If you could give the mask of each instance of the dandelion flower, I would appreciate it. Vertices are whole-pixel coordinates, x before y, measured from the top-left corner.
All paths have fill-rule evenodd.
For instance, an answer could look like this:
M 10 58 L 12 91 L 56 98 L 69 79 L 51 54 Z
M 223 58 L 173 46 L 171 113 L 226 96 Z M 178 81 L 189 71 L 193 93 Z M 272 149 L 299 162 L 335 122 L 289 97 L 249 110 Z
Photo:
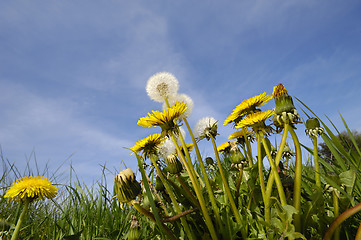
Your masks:
M 218 133 L 217 132 L 217 122 L 214 118 L 210 117 L 206 117 L 201 119 L 197 122 L 197 123 L 194 129 L 194 133 L 196 138 L 199 140 L 205 138 L 208 140 L 210 140 L 212 135 L 215 138 Z
M 170 73 L 166 72 L 160 72 L 150 77 L 147 83 L 146 88 L 148 95 L 151 99 L 157 102 L 162 102 L 166 99 L 176 95 L 179 88 L 179 84 L 178 81 L 175 76 Z
M 228 125 L 230 123 L 234 122 L 235 124 L 242 119 L 245 115 L 259 111 L 261 111 L 260 110 L 256 108 L 266 104 L 271 98 L 272 100 L 272 96 L 268 95 L 265 92 L 261 94 L 245 100 L 240 103 L 227 118 L 224 122 L 224 125 Z
M 228 142 L 225 142 L 218 146 L 217 149 L 218 152 L 227 152 L 225 153 L 229 152 L 229 151 L 231 147 L 231 145 L 230 141 L 226 141 Z M 233 141 L 234 143 L 236 142 L 234 141 Z
M 42 200 L 46 198 L 50 199 L 55 197 L 57 193 L 58 188 L 53 185 L 50 180 L 44 177 L 40 176 L 36 176 L 34 177 L 30 176 L 26 176 L 16 180 L 9 189 L 6 193 L 4 197 L 10 200 L 14 199 L 15 200 L 20 201 L 28 199 L 33 200 L 38 199 L 38 198 Z
M 238 128 L 251 127 L 255 130 L 253 131 L 264 130 L 268 130 L 268 127 L 266 127 L 265 122 L 265 120 L 274 114 L 274 111 L 270 110 L 266 110 L 268 111 L 262 111 L 247 115 L 247 116 L 238 123 L 235 127 Z
M 148 116 L 140 118 L 139 122 L 138 120 L 138 125 L 145 127 L 158 126 L 160 126 L 162 130 L 162 136 L 168 135 L 170 132 L 175 130 L 176 125 L 174 120 L 176 120 L 186 111 L 187 107 L 186 103 L 182 102 L 176 102 L 176 103 L 171 106 L 173 107 L 168 108 L 162 112 L 156 111 L 152 111 L 152 114 L 148 113 Z
M 131 149 L 134 152 L 138 153 L 142 152 L 145 158 L 146 158 L 153 154 L 156 154 L 160 146 L 164 141 L 165 139 L 160 135 L 162 134 L 153 134 L 137 142 Z
M 192 112 L 194 105 L 192 98 L 185 94 L 178 94 L 174 96 L 169 98 L 169 104 L 171 105 L 177 102 L 177 101 L 181 102 L 185 102 L 187 104 L 187 108 L 186 111 L 178 118 L 183 119 L 189 117 Z M 166 103 L 164 101 L 163 105 L 163 109 L 164 111 L 167 107 Z
M 242 130 L 235 132 L 229 135 L 228 139 L 236 139 L 239 144 L 243 145 L 245 142 L 245 136 L 251 143 L 254 139 L 254 135 L 253 132 L 252 132 L 246 128 L 243 128 Z

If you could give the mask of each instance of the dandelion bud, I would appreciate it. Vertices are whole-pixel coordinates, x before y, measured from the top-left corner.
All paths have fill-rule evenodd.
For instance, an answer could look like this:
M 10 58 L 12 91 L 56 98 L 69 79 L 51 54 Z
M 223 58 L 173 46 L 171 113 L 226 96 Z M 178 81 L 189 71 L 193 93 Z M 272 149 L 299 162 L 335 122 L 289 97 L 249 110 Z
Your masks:
M 137 216 L 131 215 L 131 225 L 128 234 L 128 240 L 136 240 L 140 239 L 141 232 L 140 231 L 140 225 L 136 217 Z
M 310 136 L 311 137 L 316 137 L 321 135 L 324 131 L 324 130 L 320 125 L 320 123 L 318 119 L 316 118 L 309 118 L 306 122 L 305 127 L 306 125 L 306 131 L 305 129 L 306 134 Z
M 156 176 L 155 189 L 158 191 L 163 191 L 165 188 L 163 184 L 163 183 L 158 175 Z
M 287 145 L 289 144 L 286 144 L 283 150 L 282 157 L 287 157 L 289 158 L 295 155 L 295 153 L 293 153 L 289 146 Z
M 293 103 L 292 97 L 288 95 L 288 93 L 284 86 L 281 83 L 274 87 L 273 94 L 273 96 L 275 100 L 276 107 L 275 108 L 275 113 L 274 122 L 277 121 L 278 125 L 282 125 L 281 126 L 285 123 L 290 124 L 295 124 L 300 122 L 300 118 L 295 107 Z
M 183 168 L 182 164 L 181 163 L 178 159 L 174 154 L 170 154 L 172 155 L 168 155 L 166 159 L 165 158 L 167 165 L 167 171 L 172 174 L 177 174 L 181 172 Z
M 214 160 L 210 157 L 206 157 L 205 160 L 206 164 L 209 165 L 213 165 L 214 164 Z
M 134 172 L 129 168 L 122 171 L 118 174 L 116 175 L 114 180 L 115 186 L 115 190 L 117 195 L 118 201 L 122 203 L 126 203 L 136 199 L 141 190 L 141 188 L 140 183 L 136 181 L 136 178 Z
M 229 151 L 231 155 L 230 154 L 230 159 L 231 163 L 236 164 L 237 164 L 241 163 L 245 161 L 245 157 L 244 156 L 237 146 L 233 141 L 229 141 L 230 146 L 230 150 Z

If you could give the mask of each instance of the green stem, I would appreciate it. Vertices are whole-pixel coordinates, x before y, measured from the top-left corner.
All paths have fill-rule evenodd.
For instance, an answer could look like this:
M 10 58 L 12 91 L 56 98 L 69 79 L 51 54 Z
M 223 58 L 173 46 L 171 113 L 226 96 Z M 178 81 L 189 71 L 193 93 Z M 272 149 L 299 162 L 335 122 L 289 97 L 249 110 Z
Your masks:
M 282 155 L 283 150 L 286 144 L 288 129 L 287 124 L 284 128 L 284 130 L 279 148 L 279 149 L 277 152 L 275 159 L 275 165 L 278 166 Z M 269 200 L 271 197 L 273 186 L 274 181 L 275 177 L 273 173 L 273 171 L 271 171 L 267 184 L 265 198 Z M 266 210 L 264 211 L 270 212 L 270 209 Z M 270 205 L 267 206 L 270 207 Z
M 155 156 L 151 154 L 150 158 L 152 163 L 156 169 L 157 172 L 167 192 L 171 199 L 173 205 L 175 209 L 177 214 L 179 214 L 182 212 L 177 201 L 173 191 L 170 187 L 167 181 L 164 177 L 164 175 L 163 173 L 158 166 L 157 162 L 156 164 Z M 180 218 L 180 219 L 185 231 L 188 238 L 194 239 L 194 237 L 186 220 L 184 217 Z
M 227 196 L 231 206 L 231 208 L 238 224 L 242 224 L 240 214 L 236 206 L 233 198 L 229 187 L 228 182 L 224 173 L 221 161 L 220 160 L 217 148 L 214 137 L 211 134 L 211 138 L 214 149 L 215 154 L 219 169 L 219 170 L 222 180 L 226 193 Z
M 154 222 L 156 222 L 156 220 L 153 214 L 142 207 L 139 204 L 134 201 L 133 202 L 129 204 L 132 205 L 138 212 L 147 217 Z M 163 223 L 161 223 L 162 227 L 166 233 L 171 239 L 176 240 L 178 240 L 177 239 L 167 226 Z
M 140 205 L 140 204 L 135 201 L 132 201 L 128 204 L 134 207 L 137 211 L 151 220 L 151 221 L 156 222 L 156 220 L 153 214 L 141 206 Z
M 18 234 L 19 234 L 22 223 L 28 210 L 28 207 L 31 200 L 29 199 L 31 198 L 26 198 L 24 202 L 24 207 L 18 220 L 14 231 L 12 236 L 11 240 L 15 240 L 18 239 Z
M 260 184 L 262 196 L 264 202 L 265 208 L 265 220 L 266 222 L 270 222 L 270 214 L 269 201 L 266 201 L 266 191 L 264 178 L 263 171 L 263 162 L 261 150 L 261 140 L 259 136 L 260 135 L 256 135 L 257 142 L 258 156 L 258 161 L 257 159 L 258 164 L 258 168 Z
M 198 182 L 197 181 L 196 177 L 194 176 L 190 166 L 189 165 L 177 143 L 177 142 L 173 133 L 172 132 L 170 136 L 176 148 L 179 157 L 181 161 L 185 167 L 187 172 L 188 173 L 194 189 L 197 197 L 199 201 L 201 208 L 201 210 L 205 219 L 206 224 L 212 238 L 214 240 L 218 239 L 218 238 L 211 219 L 207 209 L 203 195 Z
M 343 222 L 348 218 L 350 217 L 361 210 L 361 203 L 358 203 L 357 205 L 347 210 L 337 217 L 333 222 L 325 234 L 323 240 L 331 240 L 333 234 L 336 230 L 341 224 Z
M 315 136 L 313 137 L 314 151 L 314 161 L 315 175 L 315 179 L 316 187 L 321 188 L 321 184 L 320 171 L 318 157 L 318 149 L 317 140 L 317 136 Z
M 264 148 L 271 167 L 271 172 L 272 170 L 275 180 L 276 184 L 279 194 L 281 205 L 287 205 L 287 203 L 283 187 L 276 165 L 271 156 L 267 145 L 265 141 L 265 137 L 264 137 L 263 133 L 260 133 L 261 137 Z M 265 199 L 268 201 L 270 201 L 270 199 Z
M 336 218 L 339 214 L 339 204 L 338 197 L 336 193 L 337 190 L 335 190 L 332 192 L 333 198 L 334 214 L 334 215 Z M 340 238 L 340 227 L 337 227 L 336 231 L 335 229 L 334 238 L 332 239 L 336 240 L 339 240 Z
M 220 218 L 219 209 L 216 202 L 215 198 L 214 193 L 210 184 L 206 169 L 203 162 L 198 146 L 191 128 L 187 120 L 188 119 L 184 119 L 184 122 L 186 126 L 191 137 L 196 154 L 202 173 L 205 184 L 209 197 L 215 217 L 217 223 L 220 228 L 222 229 L 223 225 Z
M 154 217 L 159 228 L 163 238 L 164 238 L 164 235 L 166 235 L 172 239 L 176 239 L 172 232 L 168 231 L 170 229 L 167 229 L 161 221 L 160 218 L 157 208 L 152 195 L 148 181 L 148 178 L 144 168 L 143 163 L 139 155 L 135 153 L 138 163 L 138 167 L 141 173 L 144 187 L 146 191 L 146 193 L 150 202 L 150 203 Z
M 237 203 L 238 203 L 239 192 L 241 183 L 242 182 L 243 172 L 243 166 L 239 171 L 239 175 L 237 180 L 236 187 L 235 198 Z M 238 204 L 236 204 L 237 205 L 238 207 Z
M 243 129 L 244 139 L 246 144 L 247 152 L 248 159 L 250 167 L 251 166 L 253 166 L 252 151 L 251 147 L 250 142 L 247 137 L 246 131 L 247 129 L 245 126 Z
M 200 207 L 199 203 L 190 190 L 183 180 L 179 174 L 177 175 L 176 176 L 176 177 L 182 188 L 185 192 L 185 193 L 190 200 L 193 204 L 195 207 L 200 208 Z
M 302 155 L 299 141 L 297 136 L 293 128 L 292 127 L 288 127 L 288 129 L 292 137 L 295 146 L 296 156 L 295 164 L 294 185 L 293 198 L 294 202 L 293 206 L 295 207 L 298 212 L 298 213 L 295 214 L 295 228 L 298 233 L 301 229 L 301 197 L 302 165 Z

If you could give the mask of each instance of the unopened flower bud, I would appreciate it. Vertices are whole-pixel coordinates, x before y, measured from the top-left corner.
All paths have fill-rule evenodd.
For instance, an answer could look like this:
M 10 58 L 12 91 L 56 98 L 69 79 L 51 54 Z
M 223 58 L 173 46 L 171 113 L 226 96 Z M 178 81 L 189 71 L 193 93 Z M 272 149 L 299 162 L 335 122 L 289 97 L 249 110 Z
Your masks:
M 209 165 L 213 165 L 214 164 L 214 160 L 210 157 L 206 157 L 205 160 L 206 164 Z
M 166 159 L 167 167 L 166 167 L 168 172 L 172 174 L 177 174 L 181 172 L 183 168 L 182 164 L 181 163 L 178 159 L 174 154 L 169 154 Z
M 165 188 L 163 184 L 163 183 L 158 175 L 156 176 L 155 189 L 158 191 L 163 191 Z
M 128 240 L 136 240 L 140 239 L 141 232 L 140 231 L 140 225 L 136 217 L 137 216 L 131 215 L 131 225 L 128 234 Z
M 122 203 L 126 203 L 136 199 L 141 190 L 141 188 L 140 183 L 136 181 L 136 178 L 134 172 L 129 168 L 122 171 L 118 174 L 116 175 L 114 180 L 115 186 L 115 190 L 117 195 L 118 201 Z
M 284 123 L 291 124 L 295 124 L 300 122 L 300 118 L 298 113 L 293 103 L 292 97 L 288 95 L 288 93 L 284 86 L 281 83 L 274 87 L 273 94 L 273 98 L 274 96 L 276 106 L 274 110 L 275 112 L 275 116 L 273 120 L 274 122 L 277 121 L 276 127 L 278 125 L 283 126 Z
M 245 161 L 245 158 L 241 151 L 239 149 L 237 145 L 233 141 L 229 141 L 230 147 L 229 154 L 230 152 L 230 159 L 231 163 L 236 164 L 237 164 L 241 163 Z
M 289 148 L 288 144 L 286 144 L 283 150 L 282 157 L 287 157 L 289 158 L 295 155 L 292 151 L 290 147 Z
M 322 134 L 324 131 L 324 130 L 320 125 L 320 123 L 318 119 L 316 118 L 309 118 L 306 122 L 305 127 L 306 125 L 306 131 L 305 129 L 306 134 L 310 136 L 311 137 L 316 137 L 322 135 Z

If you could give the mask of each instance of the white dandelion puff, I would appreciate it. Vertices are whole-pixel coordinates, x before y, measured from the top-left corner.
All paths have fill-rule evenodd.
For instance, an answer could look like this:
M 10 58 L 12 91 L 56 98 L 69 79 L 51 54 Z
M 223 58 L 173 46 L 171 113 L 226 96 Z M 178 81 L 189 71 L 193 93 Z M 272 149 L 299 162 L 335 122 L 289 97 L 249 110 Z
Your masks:
M 146 90 L 148 94 L 149 97 L 153 100 L 157 102 L 163 102 L 165 97 L 166 98 L 171 98 L 171 97 L 176 95 L 179 88 L 179 84 L 178 81 L 175 76 L 170 73 L 166 72 L 160 72 L 155 74 L 149 78 L 146 86 Z
M 196 138 L 199 140 L 205 138 L 209 141 L 212 135 L 215 138 L 218 133 L 217 132 L 217 122 L 214 118 L 210 117 L 207 117 L 200 119 L 197 123 L 194 129 L 194 133 Z
M 162 144 L 158 147 L 158 154 L 164 159 L 166 159 L 167 156 L 176 152 L 176 148 L 172 140 L 168 138 L 166 138 Z

